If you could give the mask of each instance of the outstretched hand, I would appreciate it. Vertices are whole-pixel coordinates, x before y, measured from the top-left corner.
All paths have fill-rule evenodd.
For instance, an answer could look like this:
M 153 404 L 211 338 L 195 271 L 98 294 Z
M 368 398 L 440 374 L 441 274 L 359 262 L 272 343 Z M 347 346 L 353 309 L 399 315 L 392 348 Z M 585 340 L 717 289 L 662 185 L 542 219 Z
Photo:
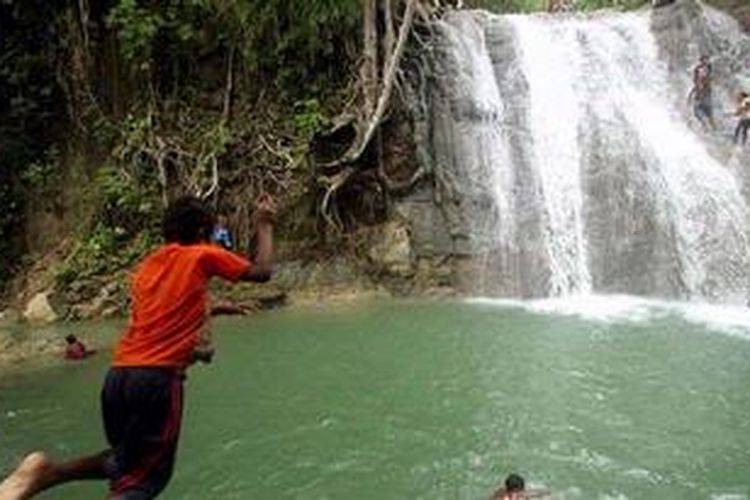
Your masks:
M 255 202 L 255 207 L 254 218 L 257 223 L 263 222 L 270 223 L 274 222 L 277 210 L 275 201 L 271 195 L 264 193 L 257 198 Z

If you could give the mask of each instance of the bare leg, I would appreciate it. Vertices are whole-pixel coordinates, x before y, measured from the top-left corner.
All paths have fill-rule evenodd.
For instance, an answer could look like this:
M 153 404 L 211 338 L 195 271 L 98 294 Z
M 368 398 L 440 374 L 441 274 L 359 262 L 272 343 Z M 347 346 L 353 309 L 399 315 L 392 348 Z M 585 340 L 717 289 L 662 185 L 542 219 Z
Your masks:
M 46 489 L 56 485 L 76 480 L 97 479 L 103 479 L 107 477 L 105 470 L 105 463 L 112 452 L 107 450 L 97 454 L 58 463 L 53 461 L 43 453 L 35 452 L 26 456 L 17 469 L 0 484 L 0 500 L 25 500 Z

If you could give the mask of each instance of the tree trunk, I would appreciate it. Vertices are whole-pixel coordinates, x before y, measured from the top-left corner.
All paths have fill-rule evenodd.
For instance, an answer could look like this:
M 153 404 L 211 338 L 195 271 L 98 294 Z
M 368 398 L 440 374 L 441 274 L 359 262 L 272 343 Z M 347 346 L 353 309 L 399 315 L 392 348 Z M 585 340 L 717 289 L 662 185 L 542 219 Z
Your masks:
M 235 48 L 233 44 L 228 51 L 227 71 L 224 94 L 222 114 L 222 120 L 226 126 L 231 118 L 232 106 L 234 94 L 234 70 Z
M 382 89 L 378 98 L 374 112 L 370 114 L 363 138 L 359 146 L 348 159 L 350 161 L 357 159 L 363 153 L 385 113 L 394 86 L 396 82 L 396 77 L 400 60 L 406 47 L 408 37 L 412 27 L 417 0 L 408 0 L 404 13 L 404 17 L 399 30 L 399 36 L 395 47 L 390 57 L 388 66 L 384 68 L 383 83 Z
M 395 38 L 392 0 L 382 0 L 383 2 L 384 22 L 385 26 L 382 52 L 384 55 L 383 69 L 387 67 L 390 61 L 392 55 L 395 42 Z
M 363 24 L 364 44 L 362 70 L 362 77 L 364 101 L 364 116 L 371 116 L 375 109 L 378 91 L 378 47 L 377 24 L 377 0 L 363 0 Z

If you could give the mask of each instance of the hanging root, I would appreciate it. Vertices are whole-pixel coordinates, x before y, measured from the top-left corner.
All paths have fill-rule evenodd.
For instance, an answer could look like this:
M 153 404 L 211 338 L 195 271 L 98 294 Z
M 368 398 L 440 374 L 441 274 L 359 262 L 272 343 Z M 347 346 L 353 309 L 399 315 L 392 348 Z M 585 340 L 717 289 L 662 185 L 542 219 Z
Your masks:
M 403 20 L 400 27 L 397 42 L 392 54 L 387 58 L 388 62 L 384 74 L 381 92 L 373 115 L 367 120 L 362 138 L 351 147 L 344 156 L 332 162 L 319 166 L 326 169 L 356 162 L 362 155 L 372 139 L 373 135 L 383 119 L 392 92 L 397 79 L 399 65 L 406 46 L 413 23 L 417 0 L 408 0 Z
M 398 89 L 402 74 L 400 66 L 415 20 L 415 16 L 420 5 L 418 0 L 407 0 L 395 45 L 392 39 L 392 30 L 386 28 L 385 50 L 392 48 L 384 57 L 385 64 L 382 81 L 377 87 L 381 89 L 374 109 L 369 116 L 347 121 L 348 125 L 353 123 L 356 128 L 355 140 L 345 153 L 335 160 L 317 165 L 318 170 L 325 173 L 317 178 L 317 182 L 324 190 L 319 209 L 322 216 L 329 225 L 340 232 L 341 226 L 335 202 L 335 193 L 356 177 L 358 170 L 354 167 L 364 154 L 380 126 L 386 118 L 386 114 L 394 89 Z M 380 166 L 379 177 L 387 181 Z M 387 19 L 390 23 L 390 9 L 386 9 Z M 419 180 L 417 178 L 411 186 Z
M 159 135 L 150 131 L 144 140 L 133 144 L 128 144 L 121 148 L 119 156 L 125 163 L 132 165 L 145 160 L 153 164 L 156 168 L 158 181 L 161 189 L 162 204 L 166 207 L 173 195 L 189 193 L 205 200 L 215 195 L 218 191 L 220 184 L 220 175 L 219 160 L 215 152 L 209 152 L 193 153 L 179 143 L 176 139 Z
M 325 192 L 322 199 L 320 207 L 320 213 L 329 225 L 339 231 L 342 229 L 335 210 L 331 204 L 332 199 L 338 189 L 340 189 L 350 178 L 355 172 L 355 168 L 348 166 L 332 176 L 322 176 L 317 179 L 319 183 L 326 186 Z

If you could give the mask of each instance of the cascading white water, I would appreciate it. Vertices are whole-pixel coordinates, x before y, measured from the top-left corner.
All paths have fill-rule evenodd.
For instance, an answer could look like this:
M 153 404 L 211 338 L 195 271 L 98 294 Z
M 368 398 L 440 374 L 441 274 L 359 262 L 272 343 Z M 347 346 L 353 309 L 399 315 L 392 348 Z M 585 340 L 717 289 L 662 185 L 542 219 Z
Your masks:
M 525 16 L 498 16 L 477 12 L 455 12 L 438 26 L 444 40 L 439 52 L 441 76 L 432 106 L 433 136 L 431 148 L 440 167 L 467 181 L 464 198 L 492 197 L 495 211 L 489 216 L 483 204 L 465 203 L 479 253 L 492 254 L 501 295 L 552 296 L 574 293 L 617 292 L 739 303 L 746 301 L 750 264 L 748 236 L 748 210 L 739 181 L 729 167 L 711 155 L 700 131 L 692 129 L 678 104 L 685 101 L 676 91 L 684 87 L 690 68 L 667 68 L 650 27 L 650 13 L 610 13 L 587 17 Z
M 583 293 L 591 291 L 591 280 L 587 265 L 587 252 L 584 239 L 581 161 L 581 153 L 578 137 L 579 126 L 584 126 L 582 112 L 584 104 L 578 80 L 583 63 L 577 40 L 578 31 L 575 27 L 562 24 L 549 25 L 527 17 L 511 17 L 516 34 L 521 68 L 529 84 L 529 118 L 532 141 L 531 159 L 539 174 L 547 219 L 544 238 L 548 250 L 551 272 L 550 291 L 554 296 L 571 292 Z M 504 197 L 507 193 L 499 192 L 498 198 Z
M 700 137 L 688 127 L 671 105 L 670 88 L 666 68 L 659 61 L 656 46 L 644 16 L 630 15 L 599 22 L 585 30 L 592 57 L 595 57 L 610 83 L 604 92 L 597 88 L 588 98 L 610 108 L 599 110 L 609 117 L 618 110 L 622 112 L 629 129 L 636 132 L 640 148 L 633 152 L 650 158 L 648 171 L 649 181 L 665 212 L 671 217 L 675 230 L 675 241 L 687 292 L 708 297 L 718 294 L 731 301 L 743 298 L 746 290 L 746 267 L 748 263 L 748 243 L 746 231 L 747 209 L 737 181 L 727 168 L 710 156 Z

